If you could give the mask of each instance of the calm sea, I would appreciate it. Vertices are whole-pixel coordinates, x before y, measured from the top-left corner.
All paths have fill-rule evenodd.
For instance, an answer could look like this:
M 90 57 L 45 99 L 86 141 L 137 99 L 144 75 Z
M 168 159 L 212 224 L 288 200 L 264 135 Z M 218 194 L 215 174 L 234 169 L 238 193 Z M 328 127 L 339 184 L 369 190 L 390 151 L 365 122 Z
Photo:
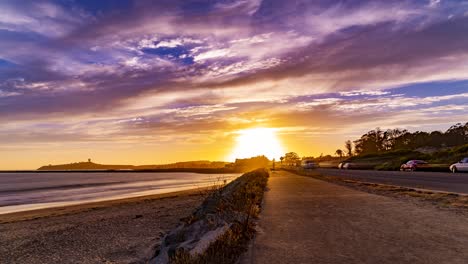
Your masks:
M 166 193 L 177 191 L 199 188 L 221 183 L 225 180 L 229 182 L 241 174 L 209 174 L 187 173 L 121 173 L 117 172 L 109 173 L 0 173 L 0 214 L 61 206 L 116 199 Z

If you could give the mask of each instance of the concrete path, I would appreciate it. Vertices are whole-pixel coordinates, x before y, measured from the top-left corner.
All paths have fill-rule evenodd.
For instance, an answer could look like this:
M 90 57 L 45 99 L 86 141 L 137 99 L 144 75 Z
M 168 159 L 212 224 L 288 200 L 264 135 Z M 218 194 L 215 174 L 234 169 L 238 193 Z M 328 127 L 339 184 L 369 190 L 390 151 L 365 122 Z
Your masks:
M 391 198 L 365 193 L 311 178 L 282 172 L 273 172 L 268 184 L 269 188 L 265 195 L 264 207 L 259 220 L 259 232 L 251 248 L 240 263 L 265 263 L 269 264 L 282 263 L 432 263 L 468 263 L 468 219 L 460 215 L 427 207 L 423 207 Z

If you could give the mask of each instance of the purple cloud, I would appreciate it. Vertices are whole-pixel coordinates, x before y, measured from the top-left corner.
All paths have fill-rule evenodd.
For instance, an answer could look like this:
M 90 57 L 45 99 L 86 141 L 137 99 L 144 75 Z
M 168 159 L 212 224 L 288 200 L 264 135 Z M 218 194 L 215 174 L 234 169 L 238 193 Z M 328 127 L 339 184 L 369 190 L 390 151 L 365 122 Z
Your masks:
M 64 140 L 119 140 L 129 133 L 144 137 L 154 134 L 161 136 L 165 133 L 188 134 L 192 131 L 220 131 L 258 125 L 281 126 L 285 131 L 308 130 L 330 132 L 330 127 L 350 130 L 357 121 L 372 126 L 378 122 L 382 108 L 388 110 L 388 125 L 405 126 L 409 124 L 400 116 L 409 114 L 438 128 L 445 118 L 445 123 L 465 120 L 468 89 L 463 81 L 468 79 L 468 4 L 458 1 L 281 1 L 277 0 L 187 1 L 45 1 L 3 1 L 0 6 L 0 120 L 4 124 L 2 142 L 12 137 L 18 142 L 35 141 L 47 138 Z M 57 125 L 71 137 L 54 137 Z M 438 84 L 438 89 L 428 88 L 429 96 L 417 86 Z M 461 86 L 449 94 L 442 92 L 457 81 Z M 323 122 L 322 129 L 305 127 L 312 122 Z M 87 131 L 85 127 L 108 132 L 101 134 Z M 437 112 L 432 118 L 427 109 Z

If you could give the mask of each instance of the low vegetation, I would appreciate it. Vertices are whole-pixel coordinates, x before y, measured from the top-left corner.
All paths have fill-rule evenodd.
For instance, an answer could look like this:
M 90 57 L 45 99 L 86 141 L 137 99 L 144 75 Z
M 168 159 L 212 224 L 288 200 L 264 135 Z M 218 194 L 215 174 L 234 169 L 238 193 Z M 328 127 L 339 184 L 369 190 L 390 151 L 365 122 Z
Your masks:
M 450 127 L 447 131 L 443 132 L 439 131 L 427 132 L 417 131 L 413 133 L 406 131 L 408 130 L 392 129 L 383 131 L 378 128 L 367 133 L 361 136 L 361 138 L 354 141 L 354 153 L 357 155 L 376 154 L 390 151 L 405 150 L 427 149 L 430 151 L 431 148 L 436 150 L 443 148 L 460 146 L 468 143 L 468 123 L 464 124 L 459 123 Z
M 367 167 L 373 168 L 377 170 L 399 170 L 401 165 L 409 160 L 415 159 L 419 159 L 424 160 L 428 158 L 428 154 L 424 154 L 416 151 L 410 150 L 399 150 L 395 151 L 391 151 L 383 153 L 373 154 L 369 154 L 351 157 L 345 161 L 347 162 L 356 163 L 370 165 Z M 448 166 L 446 166 L 446 170 L 448 170 Z
M 345 161 L 347 162 L 363 164 L 368 164 L 375 169 L 380 170 L 399 170 L 401 165 L 409 160 L 416 159 L 428 161 L 432 166 L 432 170 L 437 171 L 448 171 L 449 165 L 458 161 L 468 156 L 468 144 L 465 145 L 448 148 L 433 152 L 434 153 L 423 153 L 413 150 L 399 150 L 380 153 L 362 155 L 350 157 Z
M 236 263 L 239 256 L 246 248 L 248 242 L 254 234 L 255 223 L 253 219 L 257 217 L 268 179 L 269 173 L 266 169 L 257 169 L 238 178 L 222 188 L 211 192 L 200 207 L 190 216 L 182 220 L 182 224 L 165 237 L 160 250 L 152 263 L 174 263 L 178 264 L 191 263 Z
M 288 170 L 300 175 L 309 176 L 318 179 L 350 187 L 358 190 L 380 195 L 406 199 L 415 199 L 419 201 L 432 204 L 442 208 L 454 209 L 468 214 L 468 195 L 463 195 L 455 193 L 443 192 L 426 190 L 392 185 L 372 183 L 353 180 L 335 176 L 327 176 L 312 170 L 302 170 Z
M 420 201 L 427 202 L 442 207 L 457 209 L 468 211 L 468 196 L 455 193 L 433 191 L 397 186 L 364 182 L 340 178 L 341 177 L 323 176 L 318 176 L 318 178 L 333 182 L 337 182 L 365 191 L 372 193 L 400 198 L 414 198 Z

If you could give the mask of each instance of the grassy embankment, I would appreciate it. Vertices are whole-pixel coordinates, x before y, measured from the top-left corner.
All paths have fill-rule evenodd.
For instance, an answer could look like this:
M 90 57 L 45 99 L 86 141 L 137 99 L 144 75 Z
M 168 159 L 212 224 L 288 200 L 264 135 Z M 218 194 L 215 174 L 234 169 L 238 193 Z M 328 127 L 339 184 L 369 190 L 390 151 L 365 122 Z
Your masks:
M 210 193 L 201 206 L 190 216 L 184 219 L 182 224 L 176 229 L 169 233 L 164 239 L 159 253 L 153 263 L 174 263 L 178 264 L 193 263 L 236 263 L 238 258 L 246 249 L 248 242 L 253 236 L 255 232 L 255 223 L 253 219 L 257 217 L 269 175 L 268 169 L 259 169 L 245 174 L 222 188 Z
M 391 185 L 357 181 L 335 176 L 329 176 L 318 172 L 314 170 L 292 169 L 286 170 L 295 173 L 299 175 L 312 177 L 321 180 L 349 187 L 363 191 L 375 194 L 393 197 L 397 198 L 412 199 L 423 202 L 432 204 L 442 208 L 454 209 L 468 214 L 468 195 L 464 195 L 455 193 L 425 190 L 413 188 Z
M 351 157 L 346 160 L 346 162 L 361 164 L 366 168 L 372 168 L 378 170 L 399 170 L 401 164 L 413 159 L 418 159 L 427 161 L 431 164 L 433 164 L 432 169 L 436 171 L 448 171 L 449 165 L 458 161 L 465 157 L 468 157 L 468 144 L 436 152 L 429 154 L 428 152 L 427 154 L 412 150 L 400 150 L 375 154 L 371 154 Z

